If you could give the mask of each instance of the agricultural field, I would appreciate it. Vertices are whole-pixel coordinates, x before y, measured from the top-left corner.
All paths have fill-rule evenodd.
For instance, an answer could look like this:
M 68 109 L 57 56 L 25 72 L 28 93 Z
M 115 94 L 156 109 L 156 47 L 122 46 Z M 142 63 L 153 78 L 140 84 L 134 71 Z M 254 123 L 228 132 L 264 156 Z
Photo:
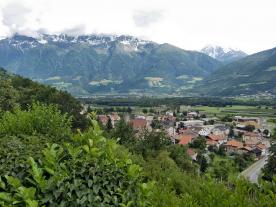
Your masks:
M 227 115 L 233 115 L 246 116 L 261 117 L 265 118 L 276 119 L 276 109 L 274 109 L 270 107 L 262 106 L 263 107 L 255 106 L 233 105 L 235 106 L 218 107 L 200 106 L 191 106 L 193 107 L 187 106 L 181 106 L 181 110 L 195 110 L 200 112 L 205 113 L 210 116 L 216 116 L 221 117 Z

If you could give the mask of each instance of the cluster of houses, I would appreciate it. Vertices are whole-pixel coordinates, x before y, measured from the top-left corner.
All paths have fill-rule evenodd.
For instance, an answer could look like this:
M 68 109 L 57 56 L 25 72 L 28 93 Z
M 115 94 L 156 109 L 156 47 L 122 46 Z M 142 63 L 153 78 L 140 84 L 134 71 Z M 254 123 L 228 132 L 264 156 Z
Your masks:
M 266 138 L 263 133 L 260 118 L 235 116 L 231 125 L 235 127 L 231 128 L 226 124 L 222 122 L 216 121 L 212 124 L 207 124 L 210 119 L 205 116 L 203 119 L 198 112 L 192 111 L 187 113 L 184 121 L 178 121 L 173 112 L 167 112 L 163 115 L 153 116 L 137 115 L 131 118 L 127 116 L 123 118 L 131 124 L 136 132 L 138 132 L 146 128 L 150 130 L 153 120 L 157 120 L 162 126 L 162 127 L 171 139 L 173 143 L 183 145 L 188 145 L 194 141 L 197 137 L 204 137 L 206 140 L 206 150 L 218 148 L 223 145 L 228 153 L 251 153 L 259 157 L 266 155 L 270 146 L 270 142 Z M 116 113 L 112 113 L 109 115 L 98 115 L 99 121 L 106 125 L 109 119 L 111 120 L 113 126 L 115 126 L 116 122 L 120 121 L 121 117 Z M 189 148 L 187 153 L 194 158 L 196 154 L 195 150 Z M 247 126 L 254 126 L 254 130 L 248 132 L 247 127 Z
M 257 157 L 265 156 L 268 152 L 268 148 L 270 147 L 270 143 L 267 139 L 267 134 L 262 133 L 264 130 L 261 126 L 260 119 L 251 117 L 242 117 L 238 116 L 234 118 L 232 125 L 236 127 L 231 128 L 224 123 L 218 123 L 211 125 L 207 125 L 201 120 L 190 120 L 176 123 L 177 129 L 175 134 L 171 134 L 171 137 L 177 141 L 174 142 L 183 145 L 187 145 L 192 142 L 198 137 L 202 137 L 206 139 L 206 150 L 217 148 L 217 150 L 220 146 L 224 146 L 227 153 L 249 153 L 253 154 Z M 253 126 L 254 130 L 250 131 L 246 130 L 246 126 Z M 230 130 L 233 132 L 230 135 Z

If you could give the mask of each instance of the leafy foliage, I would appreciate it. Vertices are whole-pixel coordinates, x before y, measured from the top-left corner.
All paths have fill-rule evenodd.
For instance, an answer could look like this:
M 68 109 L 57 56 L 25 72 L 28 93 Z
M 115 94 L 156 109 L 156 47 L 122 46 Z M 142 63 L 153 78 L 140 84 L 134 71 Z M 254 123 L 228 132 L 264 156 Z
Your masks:
M 181 170 L 187 172 L 192 173 L 196 173 L 197 171 L 198 166 L 192 163 L 191 158 L 188 156 L 186 147 L 182 145 L 170 145 L 168 148 L 169 156 L 170 158 L 174 160 L 174 161 Z
M 79 133 L 72 137 L 73 142 L 62 145 L 55 144 L 49 145 L 43 151 L 43 157 L 40 163 L 37 163 L 32 157 L 28 160 L 30 168 L 25 177 L 20 180 L 18 178 L 7 176 L 1 179 L 1 192 L 0 201 L 2 205 L 7 206 L 148 206 L 147 196 L 150 192 L 150 184 L 142 183 L 140 174 L 141 170 L 139 166 L 132 163 L 127 154 L 119 158 L 116 154 L 117 146 L 115 142 L 111 140 L 107 140 L 103 137 L 99 127 L 95 121 L 93 121 L 93 128 L 84 134 Z
M 130 146 L 134 144 L 136 140 L 135 139 L 135 134 L 133 129 L 131 125 L 130 124 L 125 122 L 124 119 L 121 119 L 116 125 L 113 131 L 111 131 L 111 137 L 118 139 L 118 143 L 128 146 Z
M 27 112 L 16 107 L 13 112 L 6 111 L 0 119 L 0 174 L 18 175 L 20 177 L 24 177 L 28 168 L 26 164 L 26 159 L 30 156 L 34 157 L 38 159 L 42 157 L 40 153 L 47 143 L 53 143 L 53 142 L 61 144 L 66 140 L 69 140 L 69 136 L 71 135 L 71 119 L 66 114 L 62 114 L 54 105 L 47 106 L 44 104 L 33 103 L 28 109 Z
M 193 142 L 189 144 L 191 146 L 189 147 L 196 148 L 201 150 L 205 150 L 206 146 L 206 139 L 203 137 L 199 137 L 195 138 Z
M 133 151 L 139 154 L 143 155 L 143 157 L 147 157 L 147 156 L 156 154 L 157 153 L 161 150 L 165 150 L 167 146 L 172 144 L 172 142 L 168 136 L 166 135 L 164 131 L 154 131 L 144 130 L 140 135 L 140 136 L 137 140 L 135 145 L 132 146 Z
M 0 135 L 4 136 L 5 135 L 15 136 L 23 134 L 26 135 L 30 135 L 41 134 L 52 137 L 60 138 L 60 139 L 64 137 L 69 135 L 71 131 L 71 119 L 66 115 L 68 114 L 63 114 L 58 110 L 57 106 L 51 105 L 47 107 L 45 105 L 37 103 L 33 103 L 26 112 L 18 108 L 15 108 L 13 113 L 8 111 L 4 113 L 0 120 Z

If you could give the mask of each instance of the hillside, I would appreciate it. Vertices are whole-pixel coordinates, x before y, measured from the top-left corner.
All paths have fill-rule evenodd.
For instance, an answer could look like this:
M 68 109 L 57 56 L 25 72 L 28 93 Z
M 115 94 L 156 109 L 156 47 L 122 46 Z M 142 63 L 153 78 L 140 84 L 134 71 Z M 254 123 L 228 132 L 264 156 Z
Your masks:
M 200 52 L 187 51 L 168 44 L 159 44 L 149 41 L 142 40 L 131 36 L 99 35 L 92 35 L 73 37 L 65 35 L 42 35 L 38 38 L 34 38 L 20 35 L 16 35 L 12 37 L 4 39 L 0 41 L 0 66 L 1 66 L 14 73 L 31 78 L 40 82 L 52 85 L 58 88 L 67 90 L 75 95 L 82 95 L 100 93 L 125 93 L 153 93 L 157 92 L 164 93 L 169 93 L 183 90 L 190 87 L 214 71 L 221 65 L 220 62 Z
M 263 51 L 246 57 L 242 59 L 224 66 L 223 66 L 195 87 L 194 90 L 204 95 L 234 96 L 244 94 L 246 95 L 262 93 L 268 92 L 266 93 L 276 94 L 276 48 L 274 48 L 269 50 Z
M 1 68 L 0 69 L 0 111 L 10 111 L 14 110 L 18 106 L 23 109 L 27 109 L 33 102 L 38 102 L 49 105 L 49 104 L 53 104 L 57 105 L 59 110 L 64 114 L 66 113 L 72 117 L 72 128 L 86 128 L 88 124 L 86 118 L 79 113 L 82 111 L 82 106 L 80 102 L 73 97 L 67 92 L 60 91 L 52 87 L 43 85 L 22 77 L 8 73 L 8 72 Z
M 213 45 L 209 45 L 205 47 L 204 46 L 200 52 L 204 53 L 226 64 L 229 63 L 236 61 L 247 56 L 247 54 L 241 50 L 229 48 L 224 48 L 220 46 Z

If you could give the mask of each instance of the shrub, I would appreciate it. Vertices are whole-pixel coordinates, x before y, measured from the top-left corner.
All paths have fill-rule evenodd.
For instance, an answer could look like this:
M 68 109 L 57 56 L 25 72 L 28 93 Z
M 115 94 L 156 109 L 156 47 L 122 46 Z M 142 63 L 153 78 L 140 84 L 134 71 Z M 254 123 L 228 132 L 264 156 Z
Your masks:
M 63 114 L 58 110 L 57 106 L 53 105 L 46 106 L 45 104 L 34 103 L 25 111 L 18 108 L 15 109 L 14 112 L 5 112 L 0 120 L 0 135 L 13 135 L 15 136 L 23 134 L 26 135 L 30 135 L 41 134 L 57 138 L 58 139 L 69 135 L 71 126 L 71 118 L 68 117 L 67 114 Z
M 140 174 L 141 170 L 139 166 L 132 163 L 127 154 L 119 158 L 116 156 L 117 144 L 112 140 L 106 140 L 103 136 L 96 122 L 93 122 L 94 129 L 90 129 L 86 134 L 78 134 L 73 137 L 72 143 L 67 143 L 63 145 L 53 144 L 43 150 L 43 157 L 40 163 L 36 162 L 32 157 L 28 160 L 30 168 L 25 177 L 21 179 L 9 176 L 2 177 L 0 181 L 0 205 L 5 206 L 27 206 L 31 207 L 42 206 L 103 206 L 151 206 L 148 200 L 148 196 L 151 191 L 151 184 L 142 183 Z

